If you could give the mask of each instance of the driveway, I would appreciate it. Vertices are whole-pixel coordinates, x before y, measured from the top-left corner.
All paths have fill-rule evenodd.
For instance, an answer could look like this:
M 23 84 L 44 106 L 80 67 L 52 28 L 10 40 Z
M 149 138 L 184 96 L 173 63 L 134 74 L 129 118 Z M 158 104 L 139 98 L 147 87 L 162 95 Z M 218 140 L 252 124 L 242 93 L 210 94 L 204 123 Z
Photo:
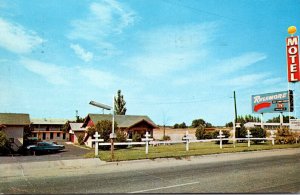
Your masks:
M 60 142 L 57 144 L 61 144 L 65 145 L 65 149 L 63 151 L 47 154 L 38 154 L 34 156 L 35 155 L 20 156 L 22 155 L 16 156 L 0 156 L 0 164 L 6 163 L 23 162 L 45 161 L 61 160 L 76 159 L 84 158 L 84 154 L 88 153 L 93 151 L 93 149 L 89 149 L 80 147 L 74 145 L 69 142 Z

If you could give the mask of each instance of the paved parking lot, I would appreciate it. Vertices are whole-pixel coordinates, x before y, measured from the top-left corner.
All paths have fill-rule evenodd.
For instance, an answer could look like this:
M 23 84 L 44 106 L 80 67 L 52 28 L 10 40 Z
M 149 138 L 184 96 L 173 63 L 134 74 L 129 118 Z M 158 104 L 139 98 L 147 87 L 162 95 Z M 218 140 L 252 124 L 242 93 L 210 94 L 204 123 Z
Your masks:
M 83 155 L 85 154 L 93 151 L 93 149 L 88 149 L 79 147 L 74 145 L 67 142 L 57 143 L 65 145 L 65 149 L 62 151 L 48 154 L 44 154 L 30 155 L 20 156 L 22 155 L 10 156 L 0 156 L 0 164 L 3 163 L 25 162 L 43 161 L 60 160 L 77 159 L 84 158 Z

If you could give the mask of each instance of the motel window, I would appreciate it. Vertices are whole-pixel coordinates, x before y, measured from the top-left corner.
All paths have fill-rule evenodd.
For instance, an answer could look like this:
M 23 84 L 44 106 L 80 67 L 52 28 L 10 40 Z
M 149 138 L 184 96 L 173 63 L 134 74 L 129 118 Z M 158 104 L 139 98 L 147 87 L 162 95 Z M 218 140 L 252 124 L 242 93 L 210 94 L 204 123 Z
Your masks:
M 57 133 L 57 137 L 60 137 L 60 133 Z
M 14 143 L 14 138 L 9 138 L 8 142 L 9 140 L 9 143 Z

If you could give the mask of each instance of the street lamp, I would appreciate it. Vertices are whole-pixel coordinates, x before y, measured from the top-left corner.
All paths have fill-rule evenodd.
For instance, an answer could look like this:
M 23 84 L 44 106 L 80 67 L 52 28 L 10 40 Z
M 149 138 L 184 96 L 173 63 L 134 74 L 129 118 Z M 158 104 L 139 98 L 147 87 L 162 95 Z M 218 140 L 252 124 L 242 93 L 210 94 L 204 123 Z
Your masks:
M 104 104 L 93 101 L 90 101 L 89 105 L 90 104 L 92 105 L 103 109 L 103 113 L 104 113 L 104 109 L 107 110 L 111 110 L 113 107 L 112 120 L 112 133 L 110 134 L 111 144 L 111 152 L 112 162 L 114 158 L 114 140 L 116 137 L 116 135 L 114 131 L 114 112 L 115 114 L 114 105 L 114 101 L 115 97 L 113 95 L 113 105 L 112 107 Z

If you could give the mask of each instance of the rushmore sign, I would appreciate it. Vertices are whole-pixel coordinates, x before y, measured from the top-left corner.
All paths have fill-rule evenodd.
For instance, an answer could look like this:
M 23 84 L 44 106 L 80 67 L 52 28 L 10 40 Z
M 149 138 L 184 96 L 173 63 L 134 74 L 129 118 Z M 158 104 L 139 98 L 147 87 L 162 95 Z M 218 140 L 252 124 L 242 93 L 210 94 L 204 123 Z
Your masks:
M 289 91 L 282 91 L 280 92 L 268 93 L 264 94 L 252 95 L 252 112 L 255 113 L 272 113 L 289 112 Z

